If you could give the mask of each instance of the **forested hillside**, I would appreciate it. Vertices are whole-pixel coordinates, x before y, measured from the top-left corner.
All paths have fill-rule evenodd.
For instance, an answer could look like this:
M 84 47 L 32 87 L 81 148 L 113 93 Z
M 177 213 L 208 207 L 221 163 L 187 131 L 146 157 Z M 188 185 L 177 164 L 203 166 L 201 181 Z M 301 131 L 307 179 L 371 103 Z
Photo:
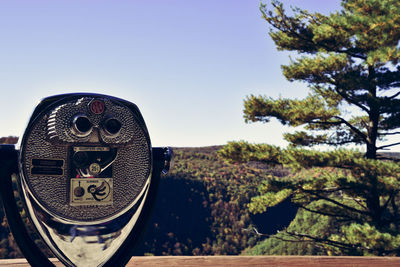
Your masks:
M 173 167 L 169 175 L 161 180 L 161 184 L 153 218 L 145 235 L 144 241 L 138 254 L 149 253 L 156 255 L 203 255 L 226 254 L 239 254 L 246 248 L 254 245 L 264 237 L 255 233 L 254 228 L 273 233 L 280 229 L 293 218 L 296 208 L 282 210 L 281 207 L 271 210 L 266 214 L 254 216 L 249 213 L 247 206 L 251 197 L 256 195 L 258 186 L 265 177 L 269 175 L 284 176 L 288 171 L 281 168 L 271 168 L 265 165 L 249 164 L 230 164 L 225 162 L 217 156 L 218 147 L 207 147 L 203 148 L 179 148 L 174 150 L 175 154 Z
M 259 215 L 251 215 L 248 210 L 247 205 L 252 197 L 257 194 L 257 187 L 265 177 L 272 175 L 281 177 L 288 174 L 288 170 L 278 167 L 272 168 L 267 165 L 254 163 L 242 164 L 228 164 L 217 155 L 217 151 L 221 147 L 204 147 L 202 148 L 174 148 L 174 161 L 169 175 L 162 177 L 152 219 L 151 218 L 141 244 L 135 254 L 140 255 L 148 254 L 157 255 L 191 255 L 240 254 L 244 249 L 255 245 L 258 241 L 263 240 L 267 236 L 257 234 L 255 229 L 264 234 L 273 234 L 289 223 L 297 210 L 287 202 L 278 207 L 270 209 L 267 213 Z M 1 210 L 0 219 L 3 223 L 1 228 L 0 257 L 5 258 L 20 257 L 12 240 L 7 230 L 4 214 Z

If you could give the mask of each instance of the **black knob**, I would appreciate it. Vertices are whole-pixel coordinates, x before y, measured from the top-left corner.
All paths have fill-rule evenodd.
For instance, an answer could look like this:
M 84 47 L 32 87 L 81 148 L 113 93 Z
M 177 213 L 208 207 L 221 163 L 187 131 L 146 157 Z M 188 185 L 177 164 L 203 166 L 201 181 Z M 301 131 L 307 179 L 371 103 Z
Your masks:
M 74 195 L 77 197 L 82 197 L 85 193 L 85 192 L 84 188 L 79 186 L 80 187 L 76 187 L 74 190 Z

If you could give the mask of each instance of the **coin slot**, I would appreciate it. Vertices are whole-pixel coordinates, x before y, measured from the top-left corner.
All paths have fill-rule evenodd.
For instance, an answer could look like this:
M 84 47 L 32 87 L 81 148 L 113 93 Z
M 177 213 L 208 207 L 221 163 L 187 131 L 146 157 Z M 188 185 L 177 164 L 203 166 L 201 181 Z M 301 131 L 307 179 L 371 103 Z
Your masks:
M 56 159 L 32 159 L 31 164 L 32 162 L 31 171 L 31 175 L 41 175 L 58 176 L 63 175 L 63 172 L 64 160 Z

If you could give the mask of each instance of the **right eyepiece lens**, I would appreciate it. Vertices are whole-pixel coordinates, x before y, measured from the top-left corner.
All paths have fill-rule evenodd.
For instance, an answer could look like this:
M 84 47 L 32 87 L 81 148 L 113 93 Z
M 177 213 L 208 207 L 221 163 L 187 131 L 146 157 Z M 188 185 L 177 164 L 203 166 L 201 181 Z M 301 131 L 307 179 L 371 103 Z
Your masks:
M 112 118 L 107 120 L 106 121 L 104 125 L 104 126 L 106 130 L 109 134 L 114 135 L 118 133 L 120 131 L 121 127 L 122 126 L 120 121 L 114 118 Z
M 77 131 L 81 134 L 85 134 L 89 132 L 92 128 L 92 125 L 88 118 L 84 116 L 77 116 L 74 121 L 74 125 Z

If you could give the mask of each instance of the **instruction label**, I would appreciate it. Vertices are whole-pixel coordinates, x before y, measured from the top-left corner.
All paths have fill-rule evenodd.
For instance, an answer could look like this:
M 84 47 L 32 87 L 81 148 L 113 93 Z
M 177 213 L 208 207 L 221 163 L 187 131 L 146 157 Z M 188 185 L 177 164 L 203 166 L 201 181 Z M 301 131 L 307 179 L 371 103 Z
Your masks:
M 99 205 L 111 205 L 113 202 L 113 178 L 70 178 L 70 205 L 73 206 Z

